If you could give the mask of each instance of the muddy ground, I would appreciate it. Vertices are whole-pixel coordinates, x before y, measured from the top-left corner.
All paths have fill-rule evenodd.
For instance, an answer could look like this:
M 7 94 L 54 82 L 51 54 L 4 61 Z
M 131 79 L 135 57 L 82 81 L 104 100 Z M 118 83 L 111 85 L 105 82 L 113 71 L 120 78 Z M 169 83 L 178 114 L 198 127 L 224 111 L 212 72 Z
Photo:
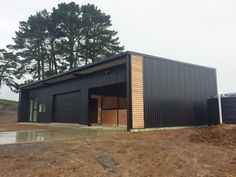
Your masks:
M 105 132 L 96 137 L 51 142 L 33 143 L 5 145 L 0 145 L 0 176 L 39 176 L 43 177 L 48 176 L 105 176 L 136 176 L 187 176 L 217 176 L 221 177 L 226 176 L 236 176 L 236 144 L 231 143 L 225 144 L 215 144 L 215 141 L 212 142 L 198 139 L 202 132 L 209 131 L 205 129 L 183 129 L 181 130 L 165 130 L 140 133 L 126 133 L 118 132 L 114 133 Z M 226 127 L 222 126 L 219 128 L 223 129 Z M 233 131 L 236 132 L 235 126 Z M 196 136 L 194 140 L 192 136 Z
M 87 177 L 93 176 L 104 177 L 112 176 L 131 177 L 153 177 L 159 176 L 168 177 L 179 177 L 202 176 L 211 177 L 215 176 L 220 177 L 224 177 L 236 176 L 236 126 L 223 125 L 209 128 L 204 128 L 169 130 L 162 130 L 138 133 L 133 133 L 104 131 L 96 136 L 83 138 L 78 138 L 60 141 L 33 143 L 16 144 L 6 145 L 0 145 L 0 176 L 3 177 L 7 176 L 12 177 L 28 177 L 32 176 L 47 177 L 80 177 L 78 176 Z

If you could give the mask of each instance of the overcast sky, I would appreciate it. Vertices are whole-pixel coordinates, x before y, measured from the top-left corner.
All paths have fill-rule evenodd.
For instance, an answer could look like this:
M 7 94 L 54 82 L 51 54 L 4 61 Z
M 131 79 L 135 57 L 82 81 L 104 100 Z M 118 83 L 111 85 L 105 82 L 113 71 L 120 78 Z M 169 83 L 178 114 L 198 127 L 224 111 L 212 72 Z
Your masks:
M 92 3 L 97 6 L 104 12 L 112 16 L 113 29 L 117 30 L 121 43 L 125 46 L 125 50 L 131 50 L 135 51 L 192 63 L 209 66 L 217 68 L 218 78 L 218 85 L 220 93 L 236 92 L 236 9 L 236 0 L 142 0 L 121 0 L 117 1 L 111 0 L 95 0 L 91 1 L 85 0 L 79 0 L 75 3 L 82 4 Z M 1 3 L 0 10 L 0 48 L 4 48 L 8 44 L 12 43 L 12 39 L 19 26 L 19 21 L 25 20 L 32 14 L 45 8 L 50 11 L 54 7 L 61 2 L 72 2 L 70 1 L 48 0 L 8 0 Z M 0 98 L 14 99 L 18 100 L 18 95 L 10 92 L 8 88 L 4 87 L 0 91 Z

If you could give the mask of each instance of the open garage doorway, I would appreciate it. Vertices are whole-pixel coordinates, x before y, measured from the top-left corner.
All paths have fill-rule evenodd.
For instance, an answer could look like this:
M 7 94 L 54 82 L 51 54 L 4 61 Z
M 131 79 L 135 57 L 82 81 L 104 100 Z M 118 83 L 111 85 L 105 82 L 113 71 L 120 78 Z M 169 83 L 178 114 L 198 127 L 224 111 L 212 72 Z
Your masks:
M 126 83 L 120 83 L 122 84 L 118 84 L 100 87 L 94 88 L 89 89 L 89 119 L 90 125 L 100 125 L 118 127 L 127 127 L 127 104 L 126 87 Z

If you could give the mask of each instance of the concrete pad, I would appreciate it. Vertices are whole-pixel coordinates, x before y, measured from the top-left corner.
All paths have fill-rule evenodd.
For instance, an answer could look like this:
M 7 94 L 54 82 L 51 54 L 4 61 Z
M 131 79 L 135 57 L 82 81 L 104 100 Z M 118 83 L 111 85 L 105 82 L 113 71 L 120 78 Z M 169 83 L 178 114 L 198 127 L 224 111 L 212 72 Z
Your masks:
M 42 126 L 55 127 L 72 128 L 80 128 L 87 129 L 102 130 L 106 130 L 123 131 L 127 131 L 127 127 L 126 126 L 118 127 L 110 126 L 98 125 L 94 125 L 90 126 L 78 124 L 72 123 L 37 123 L 27 122 L 24 122 L 20 123 L 17 124 L 21 125 L 29 125 Z
M 22 143 L 37 142 L 52 141 L 65 140 L 79 138 L 86 138 L 98 136 L 101 132 L 101 130 L 84 129 L 80 128 L 71 128 L 73 129 L 65 128 L 60 128 L 56 129 L 35 130 L 12 131 L 0 132 L 0 144 L 9 144 Z
M 134 129 L 130 129 L 131 134 L 132 133 L 141 132 L 151 131 L 160 130 L 169 130 L 184 129 L 199 128 L 204 128 L 208 127 L 207 125 L 203 125 L 201 126 L 186 126 L 170 127 L 164 127 L 150 128 L 146 128 Z

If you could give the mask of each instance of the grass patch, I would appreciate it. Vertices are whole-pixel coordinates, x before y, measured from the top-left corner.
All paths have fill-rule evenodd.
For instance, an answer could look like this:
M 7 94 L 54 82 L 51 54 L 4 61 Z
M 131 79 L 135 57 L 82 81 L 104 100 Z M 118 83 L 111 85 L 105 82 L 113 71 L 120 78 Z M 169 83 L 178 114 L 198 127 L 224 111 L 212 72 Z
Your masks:
M 0 105 L 9 106 L 13 106 L 18 104 L 18 102 L 17 101 L 2 99 L 0 99 Z

